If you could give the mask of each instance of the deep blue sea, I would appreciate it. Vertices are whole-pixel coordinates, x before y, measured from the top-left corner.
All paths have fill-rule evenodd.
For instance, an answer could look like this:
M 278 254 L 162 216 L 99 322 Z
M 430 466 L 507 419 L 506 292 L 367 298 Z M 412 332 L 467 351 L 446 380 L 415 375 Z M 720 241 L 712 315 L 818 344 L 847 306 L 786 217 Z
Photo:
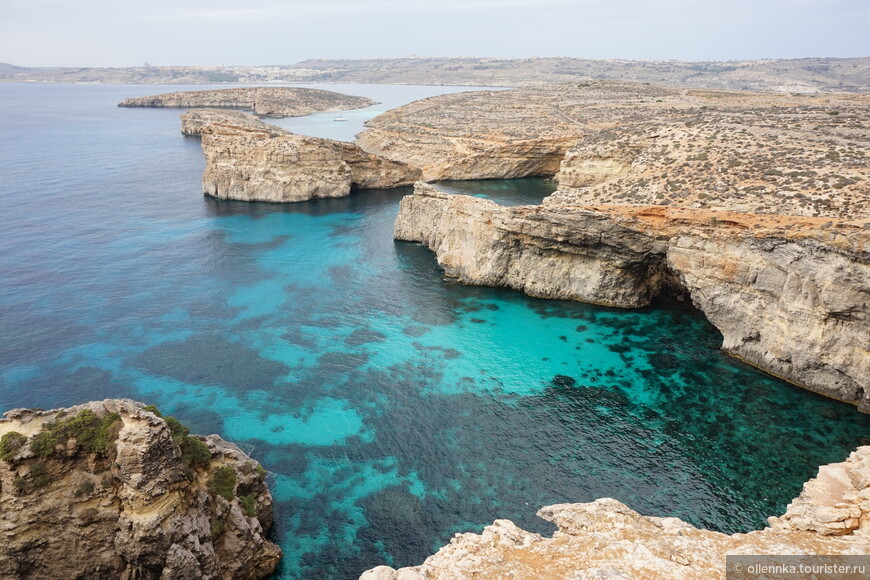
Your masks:
M 533 515 L 543 505 L 612 496 L 644 514 L 679 517 L 701 527 L 731 532 L 763 528 L 766 516 L 780 514 L 821 464 L 842 460 L 870 434 L 870 416 L 793 387 L 730 359 L 718 350 L 722 336 L 688 305 L 663 303 L 636 312 L 532 298 L 511 291 L 463 286 L 444 279 L 432 253 L 418 245 L 391 240 L 399 199 L 410 190 L 359 191 L 344 199 L 280 205 L 219 201 L 202 196 L 199 177 L 204 166 L 198 140 L 181 136 L 177 110 L 116 108 L 120 99 L 186 87 L 0 84 L 0 411 L 23 406 L 49 408 L 109 397 L 127 397 L 155 404 L 201 433 L 216 432 L 237 443 L 267 467 L 276 503 L 275 537 L 285 552 L 279 578 L 345 579 L 381 563 L 399 566 L 419 563 L 457 532 L 478 531 L 497 518 L 508 518 L 528 529 L 548 534 L 553 528 Z M 334 112 L 279 122 L 292 130 L 348 140 L 374 112 L 451 88 L 350 86 L 343 90 L 384 101 L 382 106 L 347 114 L 349 122 L 335 123 Z M 447 187 L 509 204 L 536 203 L 555 187 L 546 179 L 451 183 Z

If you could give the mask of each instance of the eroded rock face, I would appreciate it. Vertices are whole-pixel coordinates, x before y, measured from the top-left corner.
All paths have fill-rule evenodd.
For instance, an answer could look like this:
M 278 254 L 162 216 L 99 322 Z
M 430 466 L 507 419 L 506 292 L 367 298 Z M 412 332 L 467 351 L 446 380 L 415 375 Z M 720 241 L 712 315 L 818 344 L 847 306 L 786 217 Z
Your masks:
M 272 499 L 258 464 L 232 444 L 215 435 L 197 438 L 200 457 L 193 465 L 182 452 L 192 436 L 174 437 L 165 420 L 130 400 L 107 400 L 54 411 L 11 410 L 0 423 L 0 434 L 7 443 L 0 458 L 0 577 L 141 579 L 198 578 L 263 578 L 273 571 L 281 555 L 280 549 L 264 537 L 271 524 Z M 80 429 L 77 438 L 64 436 L 36 455 L 31 442 L 56 424 L 82 417 L 83 412 L 108 423 L 106 442 L 95 442 Z M 219 472 L 229 478 L 228 499 L 210 487 Z M 11 441 L 17 438 L 28 440 L 17 448 Z
M 845 462 L 821 467 L 818 477 L 805 484 L 804 490 L 781 518 L 770 518 L 771 526 L 761 531 L 730 535 L 696 528 L 678 519 L 642 516 L 616 500 L 606 498 L 583 504 L 563 504 L 545 507 L 537 513 L 540 517 L 557 525 L 558 529 L 550 539 L 522 530 L 508 520 L 497 520 L 480 534 L 458 534 L 445 546 L 419 566 L 397 569 L 381 566 L 364 573 L 360 580 L 404 580 L 480 578 L 550 579 L 591 578 L 724 579 L 726 554 L 758 555 L 774 554 L 863 555 L 870 550 L 870 448 L 861 446 Z
M 555 174 L 566 151 L 585 133 L 586 128 L 572 111 L 566 111 L 562 105 L 574 95 L 570 89 L 560 85 L 559 89 L 539 88 L 508 91 L 489 91 L 443 95 L 415 102 L 384 113 L 367 122 L 367 129 L 357 137 L 357 143 L 366 151 L 422 168 L 424 180 L 510 178 Z
M 845 94 L 815 96 L 669 88 L 621 82 L 583 82 L 498 91 L 469 92 L 424 99 L 387 112 L 369 121 L 356 142 L 369 152 L 420 167 L 425 180 L 511 178 L 535 175 L 557 175 L 560 188 L 546 203 L 667 205 L 757 213 L 852 218 L 870 216 L 870 153 L 865 128 L 870 118 L 870 96 Z
M 238 111 L 209 108 L 196 108 L 181 114 L 181 133 L 188 136 L 201 136 L 203 127 L 211 123 L 221 123 L 245 129 L 270 132 L 279 129 L 274 126 L 264 122 L 252 115 Z
M 368 107 L 377 103 L 368 98 L 348 95 L 317 89 L 286 87 L 250 87 L 212 90 L 176 92 L 144 97 L 129 98 L 119 103 L 118 107 L 162 107 L 183 108 L 198 107 L 244 109 L 263 117 L 282 117 L 305 116 L 319 111 L 346 110 Z
M 675 287 L 690 294 L 694 303 L 722 333 L 724 350 L 795 384 L 870 410 L 870 358 L 867 339 L 870 312 L 870 219 L 859 222 L 780 216 L 767 216 L 666 207 L 553 205 L 502 207 L 488 200 L 442 193 L 431 185 L 417 183 L 414 195 L 403 198 L 395 228 L 395 239 L 421 242 L 434 251 L 446 274 L 472 284 L 509 287 L 537 297 L 568 299 L 619 307 L 641 307 L 666 288 Z
M 421 174 L 419 169 L 367 153 L 353 144 L 293 134 L 276 127 L 258 127 L 248 119 L 238 125 L 230 121 L 212 122 L 201 126 L 202 147 L 206 160 L 206 167 L 202 179 L 204 193 L 217 198 L 246 201 L 295 202 L 318 198 L 342 197 L 348 195 L 352 188 L 389 188 L 413 183 Z

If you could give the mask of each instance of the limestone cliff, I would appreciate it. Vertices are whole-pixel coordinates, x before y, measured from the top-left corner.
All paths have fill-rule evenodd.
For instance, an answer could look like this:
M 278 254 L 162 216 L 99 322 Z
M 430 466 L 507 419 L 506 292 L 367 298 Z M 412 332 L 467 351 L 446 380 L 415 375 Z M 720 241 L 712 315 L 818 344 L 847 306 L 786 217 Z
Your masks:
M 539 175 L 555 175 L 567 150 L 585 133 L 586 127 L 563 109 L 557 92 L 549 88 L 536 88 L 510 91 L 489 91 L 443 95 L 415 102 L 384 113 L 366 122 L 367 129 L 358 136 L 357 143 L 366 151 L 422 168 L 424 180 L 511 178 Z
M 865 555 L 870 553 L 870 447 L 860 447 L 844 463 L 821 466 L 818 477 L 805 484 L 803 491 L 780 518 L 770 518 L 771 527 L 760 531 L 730 535 L 696 528 L 678 519 L 643 516 L 617 501 L 607 498 L 584 504 L 562 504 L 542 508 L 537 515 L 559 527 L 550 539 L 522 530 L 508 520 L 497 520 L 480 534 L 459 534 L 421 565 L 397 570 L 383 566 L 365 572 L 360 580 L 421 580 L 479 578 L 503 578 L 522 579 L 615 578 L 695 579 L 725 579 L 725 555 L 805 554 L 818 555 Z
M 870 411 L 870 346 L 866 334 L 870 321 L 870 222 L 746 214 L 653 206 L 584 206 L 556 205 L 505 207 L 475 197 L 444 194 L 428 184 L 418 183 L 414 194 L 402 200 L 395 228 L 395 239 L 421 242 L 434 251 L 446 274 L 466 283 L 514 288 L 536 297 L 569 299 L 620 307 L 641 307 L 669 286 L 689 293 L 694 303 L 722 333 L 724 350 L 766 371 L 821 394 L 858 405 L 861 410 Z
M 424 99 L 387 112 L 369 121 L 356 142 L 367 151 L 422 168 L 424 180 L 510 178 L 532 175 L 557 175 L 561 189 L 547 203 L 667 205 L 759 213 L 853 218 L 870 216 L 870 151 L 865 128 L 870 118 L 870 95 L 842 94 L 816 96 L 667 88 L 619 82 L 586 82 L 509 90 L 461 93 Z
M 235 124 L 231 122 L 214 122 L 201 127 L 203 152 L 206 159 L 206 167 L 202 179 L 204 193 L 218 198 L 247 201 L 294 202 L 317 198 L 340 197 L 348 195 L 352 188 L 386 188 L 411 184 L 421 176 L 419 169 L 370 154 L 352 144 L 294 134 L 276 127 L 260 128 L 252 126 L 250 122 Z
M 242 112 L 223 109 L 205 108 L 196 108 L 181 114 L 181 133 L 187 136 L 201 136 L 203 127 L 212 123 L 230 124 L 236 127 L 261 131 L 278 131 L 276 127 L 260 120 L 255 116 Z
M 210 579 L 263 578 L 273 571 L 281 554 L 279 548 L 264 537 L 271 524 L 272 500 L 260 466 L 232 444 L 216 436 L 194 437 L 173 418 L 162 419 L 155 410 L 129 400 L 107 400 L 54 411 L 18 409 L 6 412 L 0 428 L 0 578 L 65 578 L 146 579 L 195 578 Z
M 283 117 L 304 116 L 320 111 L 345 110 L 364 108 L 376 104 L 373 100 L 363 97 L 353 96 L 317 89 L 286 87 L 250 87 L 212 90 L 175 92 L 151 96 L 129 98 L 119 103 L 118 107 L 161 107 L 184 108 L 200 107 L 241 109 L 251 111 L 260 117 Z

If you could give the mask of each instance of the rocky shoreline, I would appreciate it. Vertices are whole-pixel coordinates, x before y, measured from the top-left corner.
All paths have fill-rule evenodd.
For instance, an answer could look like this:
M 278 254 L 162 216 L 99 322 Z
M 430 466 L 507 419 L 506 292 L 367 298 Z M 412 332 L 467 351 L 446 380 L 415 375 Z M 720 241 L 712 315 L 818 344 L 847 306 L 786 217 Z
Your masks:
M 627 83 L 589 83 L 445 95 L 415 102 L 373 118 L 355 144 L 298 136 L 239 115 L 222 121 L 218 113 L 187 113 L 183 131 L 201 134 L 207 165 L 203 177 L 203 192 L 222 199 L 285 202 L 347 195 L 352 188 L 385 188 L 422 180 L 504 178 L 555 174 L 560 189 L 535 208 L 502 208 L 479 199 L 447 196 L 422 183 L 402 203 L 396 226 L 396 239 L 422 242 L 435 251 L 447 274 L 467 283 L 510 287 L 536 297 L 568 299 L 627 308 L 642 307 L 668 287 L 684 292 L 722 333 L 725 352 L 802 387 L 870 411 L 870 356 L 865 334 L 870 321 L 870 194 L 870 148 L 861 128 L 870 111 L 868 95 L 803 96 L 684 90 Z
M 725 555 L 865 555 L 870 553 L 870 446 L 859 447 L 845 462 L 821 466 L 817 477 L 805 483 L 802 493 L 790 505 L 782 516 L 769 518 L 769 528 L 748 533 L 730 535 L 696 528 L 678 519 L 643 516 L 614 499 L 606 498 L 583 504 L 563 504 L 543 507 L 537 515 L 555 524 L 558 530 L 549 538 L 523 530 L 508 520 L 497 520 L 480 534 L 456 534 L 450 543 L 420 565 L 396 570 L 387 566 L 379 566 L 362 574 L 359 580 L 406 580 L 479 578 L 549 579 L 589 578 L 725 579 Z
M 202 149 L 207 163 L 202 177 L 203 192 L 215 198 L 246 201 L 295 202 L 319 198 L 342 197 L 349 195 L 352 189 L 380 189 L 412 184 L 422 176 L 419 169 L 369 153 L 351 143 L 298 135 L 264 123 L 251 116 L 237 113 L 231 118 L 214 120 L 209 112 L 195 111 L 183 116 L 183 133 L 202 135 Z
M 259 116 L 276 118 L 302 116 L 321 111 L 346 110 L 363 108 L 376 104 L 373 100 L 364 97 L 352 96 L 318 89 L 283 87 L 252 87 L 196 91 L 183 91 L 143 97 L 128 98 L 117 105 L 121 107 L 215 108 L 240 109 L 250 111 Z
M 513 288 L 535 297 L 567 299 L 626 308 L 642 307 L 668 287 L 686 293 L 723 336 L 723 350 L 764 370 L 817 393 L 857 405 L 864 413 L 870 410 L 870 358 L 867 354 L 866 331 L 870 322 L 870 219 L 860 222 L 779 216 L 765 216 L 653 206 L 584 206 L 556 205 L 505 207 L 475 197 L 445 194 L 429 184 L 418 183 L 413 195 L 403 198 L 395 228 L 395 239 L 420 242 L 434 251 L 446 274 L 465 283 Z
M 0 575 L 5 578 L 88 578 L 157 580 L 170 578 L 259 579 L 273 573 L 282 552 L 265 536 L 272 523 L 272 500 L 262 467 L 234 445 L 215 435 L 204 437 L 190 435 L 188 429 L 170 417 L 163 418 L 155 408 L 128 400 L 107 400 L 51 411 L 20 409 L 8 410 L 0 423 Z
M 614 204 L 680 206 L 768 214 L 839 217 L 849 219 L 870 217 L 870 152 L 865 126 L 870 114 L 870 94 L 842 94 L 815 96 L 706 90 L 689 90 L 620 82 L 588 82 L 507 90 L 449 94 L 422 100 L 391 110 L 369 121 L 356 142 L 366 151 L 420 168 L 426 181 L 457 179 L 505 179 L 532 176 L 556 176 L 560 190 L 544 203 Z

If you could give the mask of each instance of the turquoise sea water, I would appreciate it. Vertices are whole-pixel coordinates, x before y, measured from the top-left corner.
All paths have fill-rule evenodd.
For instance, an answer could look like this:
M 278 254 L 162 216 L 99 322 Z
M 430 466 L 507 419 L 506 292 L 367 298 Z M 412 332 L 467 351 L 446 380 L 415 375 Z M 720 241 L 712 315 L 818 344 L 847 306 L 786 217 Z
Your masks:
M 664 303 L 637 312 L 534 299 L 505 290 L 461 286 L 444 278 L 431 253 L 419 245 L 392 241 L 392 224 L 405 189 L 358 192 L 347 198 L 286 205 L 213 201 L 200 195 L 199 178 L 203 165 L 198 141 L 180 136 L 177 111 L 114 108 L 123 97 L 169 90 L 159 87 L 0 85 L 0 198 L 3 204 L 0 263 L 0 411 L 24 405 L 47 408 L 120 395 L 155 404 L 201 433 L 218 432 L 258 458 L 269 471 L 276 504 L 275 538 L 286 551 L 279 578 L 352 578 L 371 566 L 417 564 L 459 531 L 477 531 L 496 518 L 508 518 L 530 530 L 548 533 L 552 528 L 533 514 L 541 505 L 614 497 L 645 514 L 677 516 L 700 526 L 730 532 L 761 528 L 766 516 L 779 514 L 822 463 L 841 460 L 870 433 L 870 418 L 846 406 L 799 390 L 730 359 L 717 350 L 722 337 L 689 305 Z M 537 202 L 554 187 L 546 180 L 450 182 L 448 188 L 512 204 Z M 358 94 L 389 92 L 390 106 L 439 91 L 430 87 L 359 87 Z M 283 120 L 282 125 L 316 133 L 319 119 Z M 338 139 L 359 128 L 331 128 Z

